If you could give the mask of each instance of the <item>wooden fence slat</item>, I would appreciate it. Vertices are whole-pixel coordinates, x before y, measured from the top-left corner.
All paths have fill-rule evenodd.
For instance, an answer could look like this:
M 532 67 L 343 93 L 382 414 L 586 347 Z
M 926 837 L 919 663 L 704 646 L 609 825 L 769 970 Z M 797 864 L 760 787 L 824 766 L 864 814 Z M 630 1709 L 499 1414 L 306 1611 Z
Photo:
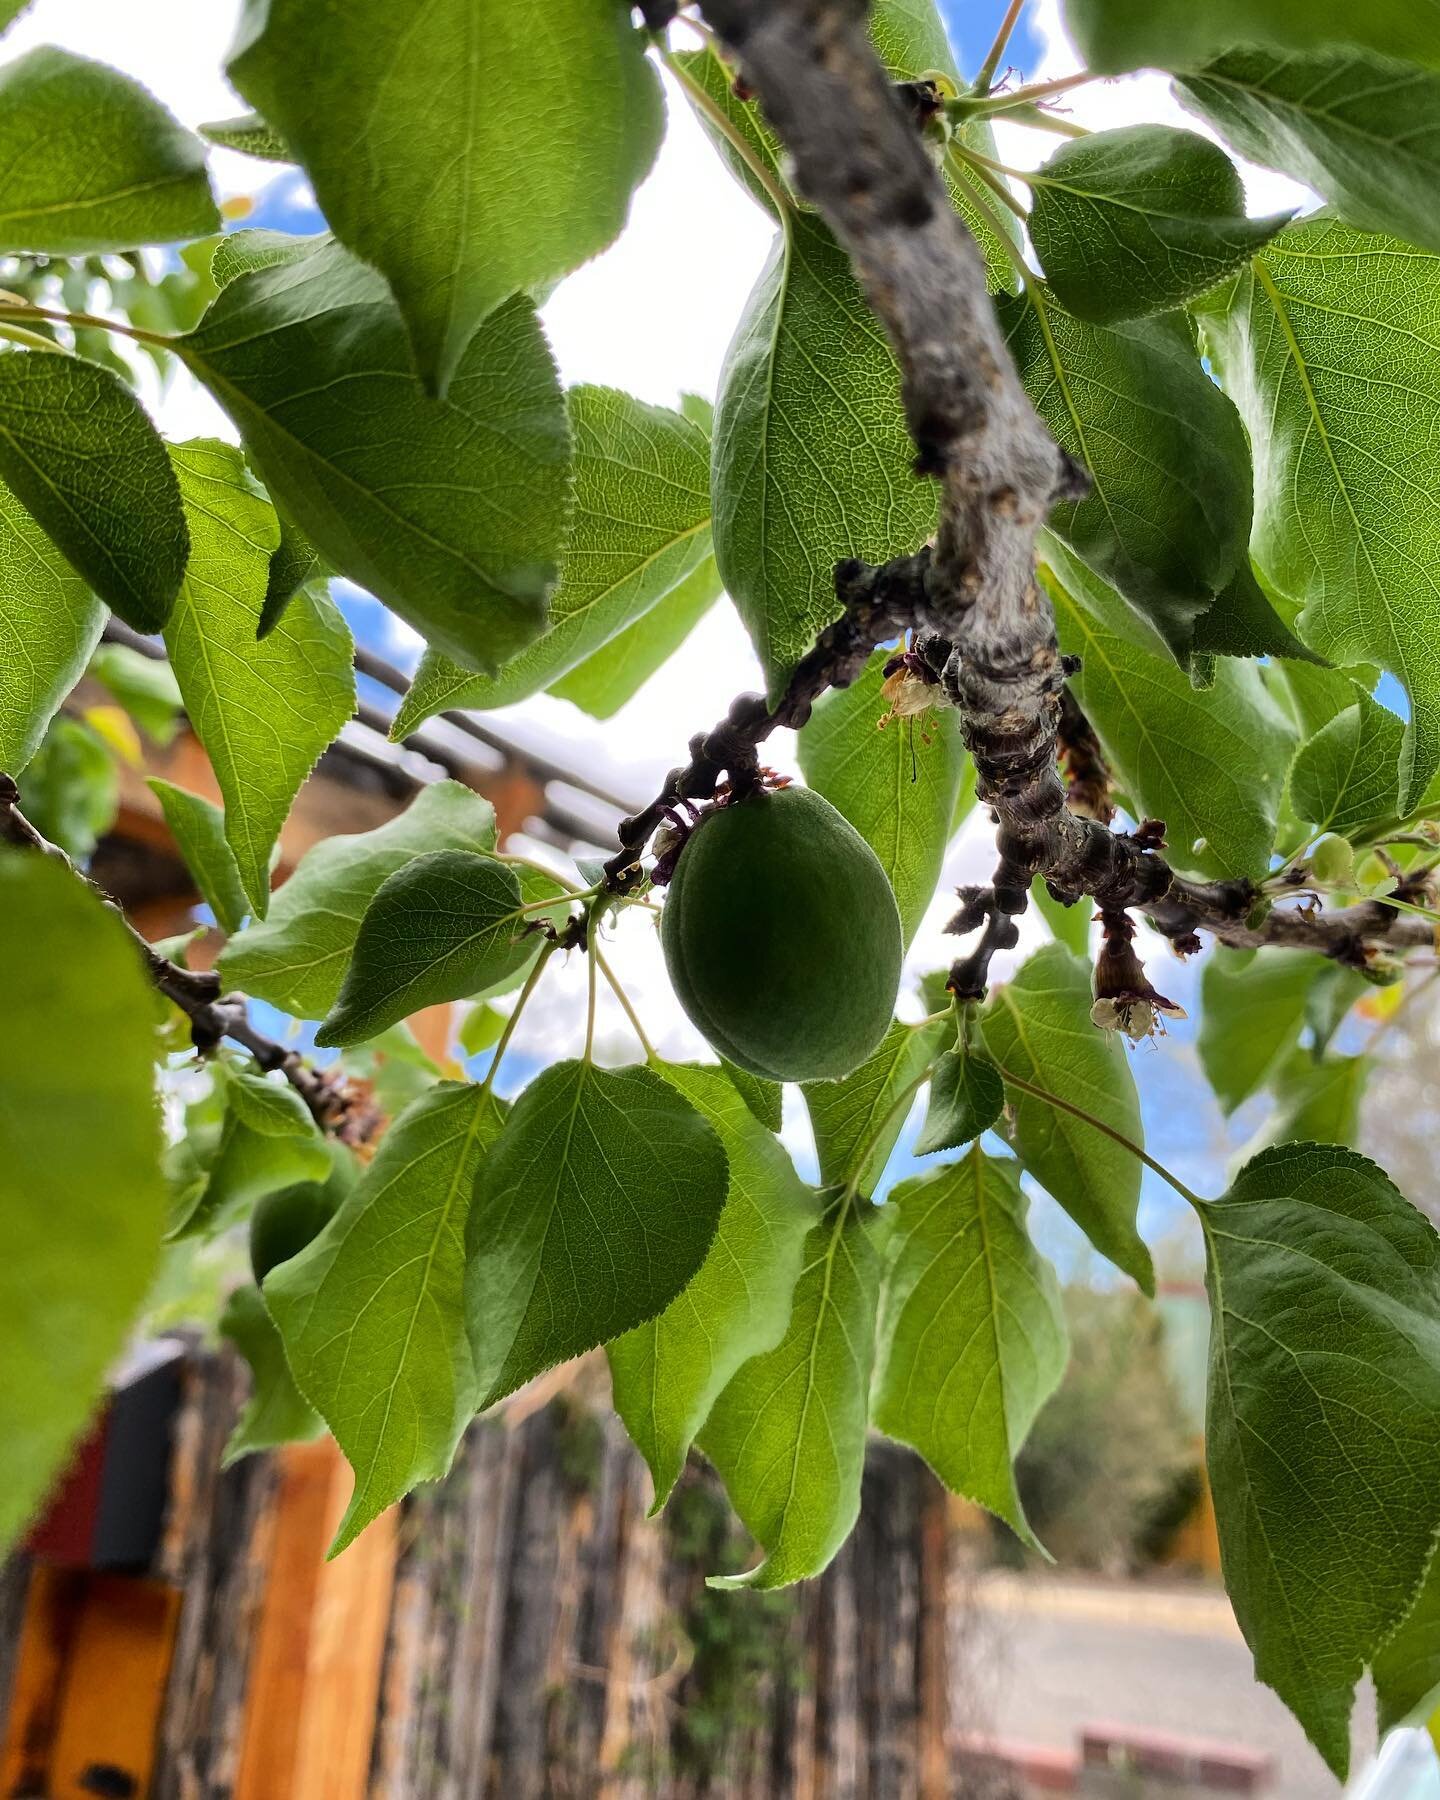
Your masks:
M 649 1475 L 604 1402 L 595 1368 L 540 1386 L 504 1416 L 477 1422 L 465 1436 L 451 1477 L 418 1490 L 331 1565 L 322 1558 L 350 1489 L 350 1474 L 329 1440 L 218 1467 L 247 1385 L 229 1352 L 191 1356 L 176 1430 L 168 1523 L 151 1576 L 173 1589 L 179 1622 L 157 1739 L 154 1800 L 717 1800 L 947 1800 L 946 1503 L 935 1479 L 910 1452 L 877 1440 L 868 1457 L 860 1525 L 823 1579 L 775 1594 L 712 1591 L 704 1578 L 753 1556 L 712 1472 L 694 1462 L 658 1521 L 648 1519 Z M 14 1705 L 35 1710 L 41 1663 L 10 1641 L 0 1645 L 0 1675 L 18 1660 Z M 3 1615 L 18 1615 L 25 1570 L 11 1569 L 0 1586 Z M 64 1621 L 57 1611 L 46 1632 L 61 1643 Z M 7 1774 L 21 1775 L 13 1732 Z
M 158 1581 L 92 1573 L 87 1580 L 65 1669 L 46 1791 L 48 1800 L 93 1800 L 97 1793 L 142 1796 L 150 1791 L 156 1751 L 157 1728 L 182 1600 L 178 1590 Z

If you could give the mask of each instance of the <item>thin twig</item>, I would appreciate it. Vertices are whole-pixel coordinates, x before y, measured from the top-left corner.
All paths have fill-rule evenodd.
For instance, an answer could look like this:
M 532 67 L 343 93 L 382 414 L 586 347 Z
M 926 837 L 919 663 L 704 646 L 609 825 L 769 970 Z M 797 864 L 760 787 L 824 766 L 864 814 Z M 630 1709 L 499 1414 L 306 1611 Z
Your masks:
M 76 866 L 63 849 L 47 840 L 19 808 L 19 787 L 12 776 L 0 772 L 0 838 L 17 847 L 58 861 L 99 898 L 102 904 L 118 918 L 136 949 L 155 988 L 189 1019 L 193 1044 L 205 1055 L 227 1038 L 245 1048 L 264 1072 L 280 1071 L 306 1104 L 319 1126 L 351 1141 L 367 1139 L 378 1119 L 367 1099 L 338 1072 L 316 1070 L 298 1052 L 258 1031 L 250 1022 L 243 994 L 222 994 L 219 976 L 213 971 L 192 971 L 160 955 L 128 919 L 119 904 Z

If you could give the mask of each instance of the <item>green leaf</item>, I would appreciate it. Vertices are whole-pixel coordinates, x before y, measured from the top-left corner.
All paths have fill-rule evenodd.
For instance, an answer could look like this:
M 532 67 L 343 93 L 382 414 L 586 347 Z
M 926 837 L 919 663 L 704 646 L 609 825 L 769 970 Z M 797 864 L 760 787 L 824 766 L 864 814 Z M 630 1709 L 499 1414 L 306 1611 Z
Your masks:
M 465 1056 L 477 1056 L 497 1043 L 506 1023 L 506 1017 L 490 1004 L 481 1002 L 470 1009 L 462 1021 L 457 1033 L 457 1043 Z
M 250 1130 L 267 1137 L 297 1137 L 309 1140 L 316 1136 L 316 1127 L 312 1117 L 298 1093 L 288 1083 L 272 1081 L 266 1077 L 242 1069 L 231 1072 L 226 1084 L 229 1107 L 233 1116 Z
M 1201 368 L 1186 317 L 1178 315 L 1102 327 L 1074 319 L 1033 283 L 1026 296 L 996 300 L 1002 324 L 1026 390 L 1058 441 L 1090 471 L 1091 495 L 1053 510 L 1049 528 L 1095 572 L 1118 589 L 1141 620 L 1152 625 L 1179 661 L 1188 658 L 1196 619 L 1232 578 L 1244 553 L 1251 508 L 1251 476 L 1245 438 L 1235 409 Z
M 1092 994 L 1088 968 L 1057 943 L 1032 953 L 1009 981 L 996 987 L 980 1018 L 984 1045 L 1003 1076 L 1013 1075 L 1083 1109 L 1135 1144 L 1144 1140 L 1136 1087 L 1117 1033 L 1098 1029 L 1091 1021 Z M 1100 1251 L 1150 1293 L 1154 1282 L 1150 1254 L 1135 1228 L 1142 1171 L 1138 1157 L 1088 1123 L 1021 1090 L 1010 1091 L 1014 1115 L 1013 1144 L 1026 1171 L 1045 1187 Z
M 1249 658 L 1282 657 L 1322 666 L 1326 660 L 1296 637 L 1259 584 L 1247 558 L 1242 558 L 1234 576 L 1208 609 L 1195 620 L 1193 642 L 1195 654 L 1208 653 Z
M 189 547 L 181 498 L 164 444 L 131 389 L 109 370 L 67 354 L 12 349 L 0 354 L 0 475 L 79 575 L 123 619 L 139 632 L 152 633 L 165 623 L 179 587 Z
M 1027 1206 L 1015 1161 L 985 1156 L 976 1144 L 964 1159 L 899 1184 L 887 1205 L 895 1214 L 881 1314 L 873 1419 L 881 1431 L 916 1448 L 951 1490 L 964 1494 L 1004 1519 L 1026 1544 L 1039 1551 L 1016 1488 L 1013 1465 L 1038 1412 L 1059 1386 L 1069 1353 L 1064 1315 L 1055 1271 L 1032 1247 L 1026 1228 Z
M 609 720 L 669 661 L 721 595 L 721 584 L 713 553 L 706 555 L 682 581 L 632 624 L 549 686 L 549 693 L 571 702 L 596 719 Z
M 897 79 L 914 79 L 932 70 L 955 77 L 957 70 L 942 14 L 932 0 L 873 0 L 870 10 L 869 25 L 871 39 L 887 71 Z
M 417 1481 L 441 1478 L 448 1470 L 459 1438 L 474 1410 L 476 1391 L 462 1309 L 465 1224 L 478 1169 L 502 1130 L 503 1108 L 490 1094 L 471 1084 L 441 1083 L 405 1110 L 388 1131 L 375 1158 L 319 1238 L 270 1274 L 263 1289 L 300 1390 L 324 1418 L 355 1472 L 355 1489 L 330 1551 L 334 1556 Z
M 1306 1020 L 1312 1035 L 1312 1049 L 1317 1056 L 1323 1054 L 1356 1001 L 1371 991 L 1371 985 L 1362 972 L 1327 961 L 1313 980 L 1307 995 Z
M 959 791 L 969 763 L 957 716 L 937 687 L 935 711 L 920 718 L 885 720 L 889 704 L 882 692 L 888 651 L 879 651 L 852 685 L 823 695 L 797 739 L 797 754 L 807 784 L 831 802 L 873 849 L 895 891 L 907 947 L 921 923 L 938 884 Z
M 46 1494 L 95 1404 L 105 1372 L 123 1348 L 156 1266 L 166 1200 L 159 1165 L 161 1140 L 153 1080 L 153 1009 L 148 981 L 121 925 L 69 871 L 41 855 L 0 854 L 0 940 L 10 947 L 5 978 L 5 1031 L 0 1037 L 0 1355 L 0 1545 L 8 1550 Z
M 1440 180 L 1440 73 L 1354 50 L 1335 50 L 1296 56 L 1258 50 L 1234 50 L 1175 83 L 1181 103 L 1217 128 L 1244 157 L 1280 170 L 1320 192 L 1348 222 L 1440 251 L 1440 220 L 1434 200 Z
M 1349 1717 L 1356 1681 L 1409 1607 L 1431 1555 L 1440 1489 L 1440 1245 L 1432 1228 L 1369 1160 L 1342 1149 L 1300 1144 L 1266 1151 L 1246 1165 L 1224 1199 L 1203 1208 L 1212 1322 L 1206 1443 L 1227 1588 L 1259 1674 L 1291 1707 L 1338 1778 L 1344 1780 L 1349 1752 Z
M 17 776 L 31 760 L 62 701 L 79 680 L 104 628 L 104 609 L 12 493 L 0 483 L 0 768 Z
M 289 1443 L 313 1440 L 325 1430 L 324 1422 L 297 1390 L 287 1362 L 282 1341 L 258 1288 L 251 1283 L 232 1292 L 219 1319 L 218 1331 L 242 1356 L 251 1370 L 251 1393 L 223 1449 L 222 1466 L 227 1468 L 248 1454 Z
M 1291 665 L 1281 672 L 1279 681 L 1303 737 L 1313 737 L 1355 701 L 1356 685 L 1370 693 L 1379 680 L 1379 670 L 1373 666 L 1362 665 L 1343 668 Z
M 240 275 L 225 286 L 195 331 L 178 342 L 178 352 L 234 419 L 276 501 L 333 568 L 372 592 L 441 649 L 478 667 L 490 667 L 523 648 L 542 628 L 564 538 L 569 498 L 569 429 L 556 372 L 532 303 L 519 296 L 500 307 L 473 339 L 442 403 L 429 397 L 413 373 L 402 321 L 381 278 L 324 238 L 297 241 L 288 259 Z
M 162 656 L 148 656 L 120 643 L 101 643 L 92 654 L 87 672 L 101 683 L 151 740 L 162 749 L 170 746 L 179 730 L 183 699 L 168 661 Z
M 676 50 L 673 59 L 681 72 L 680 83 L 699 125 L 737 181 L 772 218 L 779 219 L 770 193 L 735 147 L 733 137 L 742 140 L 782 193 L 795 203 L 784 168 L 783 152 L 756 99 L 742 99 L 736 91 L 735 69 L 723 58 L 714 42 L 699 50 Z M 728 132 L 719 128 L 712 107 L 727 121 Z M 697 91 L 708 99 L 709 105 L 697 101 Z
M 233 84 L 292 145 L 313 181 L 319 206 L 344 244 L 387 279 L 403 312 L 426 387 L 443 394 L 460 367 L 478 326 L 509 296 L 568 273 L 611 243 L 625 223 L 632 191 L 649 171 L 663 135 L 664 111 L 657 74 L 645 59 L 646 41 L 619 0 L 551 0 L 541 9 L 517 9 L 506 0 L 431 0 L 421 20 L 383 0 L 354 0 L 342 9 L 316 8 L 306 0 L 247 0 L 226 69 Z
M 1051 539 L 1044 549 L 1062 649 L 1082 657 L 1082 669 L 1071 680 L 1071 689 L 1099 735 L 1110 765 L 1138 813 L 1166 822 L 1170 861 L 1180 869 L 1210 876 L 1262 875 L 1268 867 L 1287 768 L 1296 741 L 1291 723 L 1268 692 L 1259 669 L 1249 663 L 1220 659 L 1213 686 L 1200 692 L 1109 589 Z
M 822 1182 L 832 1186 L 853 1185 L 854 1190 L 871 1198 L 904 1126 L 911 1102 L 931 1064 L 947 1043 L 952 1028 L 945 1019 L 921 1028 L 894 1020 L 875 1053 L 843 1080 L 803 1083 L 802 1090 L 813 1127 Z
M 1434 376 L 1440 354 L 1440 258 L 1321 216 L 1287 228 L 1248 272 L 1204 305 L 1203 324 L 1209 352 L 1250 429 L 1256 475 L 1256 512 L 1250 552 L 1269 585 L 1304 607 L 1296 627 L 1310 645 L 1338 664 L 1373 659 L 1399 678 L 1413 708 L 1401 758 L 1402 808 L 1412 808 L 1440 762 L 1440 657 L 1432 627 L 1440 588 L 1440 399 Z
M 199 1146 L 199 1169 L 206 1177 L 203 1187 L 197 1184 L 188 1158 L 181 1160 L 181 1179 L 173 1199 L 165 1236 L 170 1243 L 193 1237 L 210 1237 L 246 1216 L 263 1196 L 297 1184 L 325 1180 L 333 1170 L 328 1145 L 302 1107 L 303 1120 L 283 1107 L 284 1097 L 267 1083 L 248 1077 L 276 1099 L 245 1095 L 235 1104 L 239 1076 L 225 1083 L 226 1112 L 214 1147 L 203 1137 Z
M 189 719 L 211 762 L 225 805 L 224 826 L 252 912 L 263 919 L 268 907 L 270 856 L 301 784 L 355 709 L 351 635 L 334 604 L 314 593 L 301 594 L 264 642 L 255 641 L 271 556 L 280 539 L 274 509 L 251 477 L 237 448 L 202 438 L 171 450 L 190 521 L 192 555 L 164 637 Z
M 1393 1727 L 1408 1724 L 1424 1727 L 1440 1702 L 1440 1559 L 1432 1555 L 1430 1566 L 1413 1605 L 1397 1632 L 1384 1644 L 1374 1661 L 1372 1672 L 1378 1706 L 1378 1731 L 1382 1739 Z
M 326 1180 L 299 1184 L 266 1196 L 252 1212 L 248 1227 L 248 1244 L 251 1273 L 256 1283 L 263 1283 L 273 1269 L 297 1255 L 326 1227 L 358 1180 L 363 1167 L 354 1153 L 334 1138 L 325 1139 L 332 1167 Z
M 1282 1067 L 1273 1082 L 1276 1110 L 1259 1135 L 1262 1143 L 1306 1142 L 1343 1145 L 1354 1142 L 1358 1134 L 1360 1107 L 1372 1064 L 1367 1056 L 1326 1056 L 1317 1061 L 1307 1052 L 1296 1052 Z
M 1201 1007 L 1197 1046 L 1201 1066 L 1224 1112 L 1228 1115 L 1269 1081 L 1295 1047 L 1306 1020 L 1307 999 L 1313 984 L 1328 965 L 1321 957 L 1289 950 L 1233 951 L 1217 944 L 1203 962 L 1200 985 Z
M 917 1157 L 960 1147 L 981 1135 L 999 1120 L 1005 1102 L 1002 1078 L 993 1063 L 981 1053 L 952 1050 L 941 1057 L 933 1072 L 925 1124 L 914 1148 Z
M 202 124 L 199 128 L 200 135 L 211 143 L 266 161 L 292 163 L 298 160 L 293 150 L 259 113 L 252 112 L 234 117 Z
M 428 650 L 390 730 L 393 741 L 408 737 L 423 721 L 449 708 L 486 709 L 505 705 L 541 691 L 654 606 L 708 555 L 710 506 L 707 434 L 677 411 L 647 405 L 609 388 L 579 387 L 568 394 L 575 460 L 574 512 L 566 554 L 546 631 L 493 676 L 478 676 L 437 650 Z
M 713 448 L 714 543 L 718 567 L 758 653 L 773 697 L 821 629 L 839 614 L 832 573 L 837 561 L 853 556 L 877 563 L 918 548 L 934 529 L 935 488 L 912 475 L 913 452 L 900 405 L 898 372 L 888 342 L 855 283 L 848 259 L 818 218 L 799 213 L 779 235 L 731 343 L 721 375 Z
M 235 857 L 225 837 L 223 811 L 211 802 L 156 776 L 146 782 L 159 801 L 168 827 L 184 861 L 221 929 L 228 934 L 236 933 L 249 910 Z
M 727 1158 L 721 1139 L 697 1108 L 647 1068 L 600 1069 L 583 1062 L 563 1062 L 542 1072 L 516 1101 L 504 1132 L 480 1171 L 467 1232 L 466 1316 L 476 1368 L 479 1407 L 487 1407 L 547 1368 L 609 1340 L 659 1314 L 690 1281 L 709 1251 L 727 1195 Z
M 1146 66 L 1167 70 L 1188 69 L 1240 44 L 1264 45 L 1286 52 L 1306 53 L 1335 45 L 1352 45 L 1440 68 L 1440 6 L 1433 0 L 1376 0 L 1360 8 L 1342 0 L 1209 0 L 1201 7 L 1184 0 L 1064 0 L 1065 23 L 1087 66 L 1097 73 L 1115 74 Z
M 339 998 L 316 1034 L 317 1045 L 345 1045 L 366 1040 L 423 1008 L 487 989 L 531 960 L 535 943 L 526 933 L 519 883 L 513 870 L 489 857 L 462 850 L 439 850 L 416 857 L 386 879 L 365 912 Z
M 1255 255 L 1293 215 L 1287 213 L 1262 219 L 1246 217 L 1244 192 L 1238 171 L 1220 147 L 1194 133 L 1141 123 L 1066 142 L 1029 180 L 1034 196 L 1028 227 L 1044 272 L 1059 302 L 1078 318 L 1104 325 L 1170 310 L 1213 287 Z
M 116 820 L 119 799 L 118 780 L 114 760 L 92 730 L 61 713 L 52 720 L 40 747 L 26 767 L 22 809 L 41 834 L 78 861 L 86 861 Z
M 422 788 L 405 812 L 372 831 L 326 838 L 310 850 L 274 897 L 268 919 L 251 925 L 228 943 L 219 961 L 223 980 L 300 1018 L 323 1019 L 336 1001 L 364 914 L 384 881 L 416 857 L 445 848 L 487 852 L 495 847 L 495 820 L 492 805 L 459 782 L 444 780 Z
M 786 1331 L 804 1241 L 815 1220 L 815 1207 L 782 1146 L 755 1118 L 724 1073 L 713 1069 L 666 1066 L 658 1070 L 712 1126 L 724 1147 L 729 1167 L 728 1191 L 715 1239 L 693 1279 L 661 1314 L 607 1345 L 615 1408 L 652 1471 L 655 1510 L 663 1505 L 680 1474 L 691 1442 L 731 1377 L 751 1357 L 774 1348 Z
M 265 598 L 256 634 L 259 639 L 267 636 L 279 620 L 290 601 L 301 588 L 313 582 L 323 584 L 328 573 L 316 549 L 299 529 L 277 512 L 281 541 L 271 557 Z
M 197 238 L 219 230 L 221 222 L 210 188 L 203 143 L 182 126 L 139 84 L 114 69 L 51 46 L 34 48 L 0 69 L 0 162 L 7 174 L 0 206 L 0 251 L 75 256 Z
M 699 1436 L 700 1447 L 717 1469 L 737 1514 L 765 1551 L 764 1560 L 744 1574 L 711 1578 L 711 1586 L 773 1589 L 820 1573 L 837 1553 L 859 1515 L 882 1259 L 873 1238 L 879 1222 L 872 1207 L 843 1198 L 834 1201 L 805 1239 L 788 1327 L 778 1346 L 745 1362 L 718 1398 Z
M 217 291 L 226 287 L 242 275 L 279 266 L 287 266 L 305 257 L 317 244 L 330 242 L 323 238 L 306 238 L 268 228 L 250 228 L 226 234 L 214 242 L 208 266 L 211 288 Z
M 1394 816 L 1398 809 L 1398 769 L 1404 726 L 1401 719 L 1357 687 L 1355 704 L 1345 709 L 1299 750 L 1290 773 L 1290 800 L 1299 818 L 1319 830 L 1352 837 L 1377 821 Z
M 781 1083 L 756 1075 L 721 1058 L 720 1067 L 742 1099 L 753 1117 L 771 1134 L 779 1134 L 783 1123 L 783 1087 Z

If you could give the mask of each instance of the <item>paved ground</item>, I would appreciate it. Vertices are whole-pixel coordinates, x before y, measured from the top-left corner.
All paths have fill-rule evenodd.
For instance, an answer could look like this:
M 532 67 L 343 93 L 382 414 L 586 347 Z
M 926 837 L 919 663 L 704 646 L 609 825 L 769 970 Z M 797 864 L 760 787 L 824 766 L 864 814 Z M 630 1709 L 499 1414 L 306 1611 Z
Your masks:
M 1105 1719 L 1185 1735 L 1226 1739 L 1274 1755 L 1280 1772 L 1273 1800 L 1333 1800 L 1341 1791 L 1277 1698 L 1253 1680 L 1250 1658 L 1223 1595 L 1199 1588 L 1001 1575 L 991 1572 L 961 1583 L 972 1599 L 953 1615 L 967 1621 L 954 1648 L 961 1727 L 1056 1747 L 1074 1746 L 1081 1726 Z M 1357 1762 L 1373 1745 L 1373 1730 L 1363 1722 L 1357 1735 Z

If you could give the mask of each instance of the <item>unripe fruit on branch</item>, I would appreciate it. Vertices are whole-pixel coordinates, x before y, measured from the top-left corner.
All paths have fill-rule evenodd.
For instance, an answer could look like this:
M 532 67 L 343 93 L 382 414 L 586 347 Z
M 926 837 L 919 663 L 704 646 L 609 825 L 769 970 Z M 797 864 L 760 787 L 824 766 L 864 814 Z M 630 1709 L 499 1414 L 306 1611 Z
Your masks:
M 680 853 L 663 912 L 662 941 L 673 988 L 689 1018 L 719 1053 L 749 1072 L 782 1082 L 833 1079 L 849 1074 L 875 1049 L 891 1022 L 904 952 L 899 912 L 890 883 L 872 850 L 833 806 L 808 788 L 760 792 L 705 815 Z
M 1309 861 L 1311 877 L 1319 883 L 1340 885 L 1352 883 L 1354 876 L 1354 854 L 1351 846 L 1344 838 L 1333 834 L 1327 834 L 1319 839 L 1310 852 Z

